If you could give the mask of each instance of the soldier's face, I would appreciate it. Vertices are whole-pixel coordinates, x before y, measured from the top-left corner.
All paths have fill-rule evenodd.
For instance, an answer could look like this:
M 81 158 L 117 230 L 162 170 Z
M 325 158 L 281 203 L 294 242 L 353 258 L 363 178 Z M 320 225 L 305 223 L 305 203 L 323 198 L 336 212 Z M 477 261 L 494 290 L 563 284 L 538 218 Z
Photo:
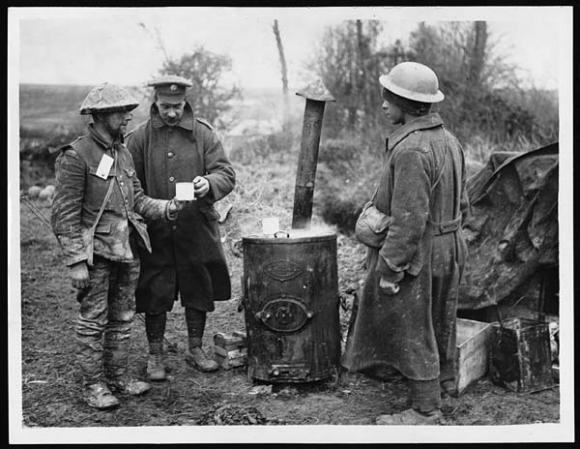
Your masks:
M 400 107 L 393 103 L 386 100 L 383 100 L 382 108 L 391 123 L 396 125 L 404 123 L 404 116 L 403 112 Z
M 165 102 L 161 100 L 157 100 L 155 103 L 158 109 L 161 118 L 163 122 L 169 126 L 176 126 L 180 122 L 182 117 L 184 113 L 185 101 L 178 103 L 171 103 Z
M 127 130 L 127 126 L 129 122 L 133 116 L 130 111 L 124 111 L 122 112 L 114 112 L 107 114 L 103 117 L 103 124 L 105 128 L 109 133 L 113 137 L 119 137 L 125 134 Z

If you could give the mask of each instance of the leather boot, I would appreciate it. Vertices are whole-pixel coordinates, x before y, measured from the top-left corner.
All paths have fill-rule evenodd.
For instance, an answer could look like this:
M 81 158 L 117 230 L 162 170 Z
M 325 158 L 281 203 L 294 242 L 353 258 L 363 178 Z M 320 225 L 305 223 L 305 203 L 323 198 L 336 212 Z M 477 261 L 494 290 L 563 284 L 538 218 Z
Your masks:
M 191 366 L 203 372 L 210 372 L 217 371 L 219 367 L 218 363 L 214 360 L 209 358 L 202 349 L 200 346 L 190 348 L 190 349 L 186 355 L 186 362 Z
M 163 341 L 149 341 L 149 355 L 147 365 L 147 375 L 149 380 L 154 381 L 162 381 L 166 380 L 167 376 L 166 369 L 164 362 L 163 351 Z
M 202 341 L 206 320 L 206 312 L 190 308 L 186 308 L 185 313 L 188 336 L 189 350 L 186 356 L 186 362 L 191 366 L 203 372 L 211 372 L 219 369 L 218 363 L 214 360 L 208 357 L 202 349 Z
M 149 355 L 147 365 L 147 375 L 149 380 L 154 381 L 161 381 L 166 380 L 167 375 L 163 354 L 163 343 L 166 325 L 167 315 L 164 311 L 161 313 L 155 314 L 147 313 L 145 316 L 145 321 L 146 333 L 149 346 Z
M 455 381 L 453 380 L 446 380 L 442 382 L 441 383 L 441 397 L 443 398 L 449 396 L 454 397 L 458 397 L 458 392 Z
M 149 383 L 132 378 L 127 377 L 108 381 L 110 387 L 114 391 L 134 396 L 140 395 L 145 393 L 151 389 L 151 385 Z
M 100 410 L 104 410 L 113 408 L 119 406 L 119 401 L 112 393 L 108 387 L 104 382 L 98 382 L 84 387 L 83 398 L 89 406 Z
M 402 412 L 388 415 L 381 415 L 375 419 L 375 423 L 378 425 L 434 425 L 439 424 L 442 415 L 441 414 L 440 410 L 436 409 L 428 413 L 422 413 L 414 409 L 408 409 Z

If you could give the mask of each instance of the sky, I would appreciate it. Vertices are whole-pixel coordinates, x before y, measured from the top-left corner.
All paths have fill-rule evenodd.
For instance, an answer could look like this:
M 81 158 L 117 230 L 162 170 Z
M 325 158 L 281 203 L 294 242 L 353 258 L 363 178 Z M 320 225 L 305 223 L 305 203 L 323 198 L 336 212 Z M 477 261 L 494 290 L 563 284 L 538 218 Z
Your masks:
M 143 85 L 156 74 L 163 62 L 164 56 L 154 35 L 158 33 L 169 56 L 176 58 L 200 45 L 213 52 L 230 55 L 233 65 L 231 79 L 243 87 L 277 87 L 281 84 L 278 54 L 272 30 L 273 19 L 278 19 L 289 69 L 289 86 L 301 84 L 307 79 L 305 65 L 313 56 L 315 48 L 326 28 L 347 19 L 377 19 L 385 22 L 385 41 L 404 40 L 419 21 L 488 20 L 491 33 L 499 41 L 498 52 L 519 67 L 524 78 L 536 87 L 557 88 L 559 77 L 557 57 L 560 39 L 564 38 L 562 20 L 571 13 L 571 8 L 551 7 L 442 8 L 438 7 L 285 8 L 179 7 L 153 8 L 9 8 L 9 27 L 13 25 L 11 37 L 13 51 L 17 52 L 19 83 L 92 85 L 107 81 L 124 85 Z

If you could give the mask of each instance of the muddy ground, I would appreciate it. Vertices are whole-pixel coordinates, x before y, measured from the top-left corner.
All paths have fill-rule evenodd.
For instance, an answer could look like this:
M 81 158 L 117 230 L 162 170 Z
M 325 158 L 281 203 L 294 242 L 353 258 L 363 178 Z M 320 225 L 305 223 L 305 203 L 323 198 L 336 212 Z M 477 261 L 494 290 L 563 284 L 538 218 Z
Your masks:
M 74 355 L 73 322 L 78 311 L 74 293 L 60 259 L 57 244 L 48 227 L 22 202 L 21 207 L 22 403 L 22 424 L 26 427 L 83 427 L 230 425 L 305 425 L 328 424 L 352 425 L 373 424 L 377 415 L 405 410 L 406 388 L 401 378 L 373 379 L 360 374 L 354 374 L 313 384 L 272 386 L 255 382 L 248 378 L 243 367 L 207 375 L 196 371 L 185 364 L 186 334 L 183 310 L 178 304 L 169 315 L 167 331 L 168 363 L 170 367 L 170 378 L 168 382 L 154 384 L 152 390 L 141 398 L 122 397 L 122 404 L 117 410 L 102 412 L 93 410 L 81 401 L 80 378 Z M 484 378 L 470 386 L 459 398 L 447 398 L 444 402 L 441 425 L 497 425 L 559 422 L 559 391 L 557 387 L 530 394 L 510 392 Z M 231 269 L 234 291 L 233 300 L 217 303 L 216 311 L 208 316 L 205 344 L 210 349 L 215 332 L 245 331 L 243 313 L 238 311 L 242 263 L 237 242 L 239 233 L 229 225 L 238 219 L 235 207 L 223 230 L 224 244 Z M 352 297 L 350 293 L 362 276 L 363 250 L 351 237 L 338 235 L 338 257 L 341 300 L 341 319 L 344 330 Z M 136 376 L 144 376 L 146 357 L 146 344 L 143 317 L 137 316 L 134 327 L 133 352 L 130 361 L 131 369 Z M 32 202 L 45 217 L 49 216 L 49 206 L 36 201 Z

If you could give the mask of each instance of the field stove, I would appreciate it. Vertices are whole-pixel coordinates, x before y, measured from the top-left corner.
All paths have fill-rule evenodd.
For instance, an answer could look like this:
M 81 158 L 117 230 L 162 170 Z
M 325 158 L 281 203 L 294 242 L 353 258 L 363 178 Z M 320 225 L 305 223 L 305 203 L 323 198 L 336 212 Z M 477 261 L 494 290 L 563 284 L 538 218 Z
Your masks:
M 337 279 L 336 234 L 322 234 L 302 237 L 271 238 L 263 237 L 243 237 L 245 314 L 248 349 L 248 375 L 256 379 L 277 382 L 304 382 L 320 380 L 331 376 L 338 364 L 340 356 L 340 342 Z
M 282 231 L 271 234 L 251 235 L 242 238 L 244 269 L 242 283 L 248 350 L 247 356 L 248 376 L 262 381 L 295 383 L 321 380 L 332 376 L 336 371 L 340 358 L 340 338 L 336 235 L 329 232 L 317 232 L 310 230 L 314 185 L 320 136 L 325 103 L 334 100 L 319 81 L 297 94 L 306 98 L 301 147 L 296 180 L 292 226 L 290 232 Z

